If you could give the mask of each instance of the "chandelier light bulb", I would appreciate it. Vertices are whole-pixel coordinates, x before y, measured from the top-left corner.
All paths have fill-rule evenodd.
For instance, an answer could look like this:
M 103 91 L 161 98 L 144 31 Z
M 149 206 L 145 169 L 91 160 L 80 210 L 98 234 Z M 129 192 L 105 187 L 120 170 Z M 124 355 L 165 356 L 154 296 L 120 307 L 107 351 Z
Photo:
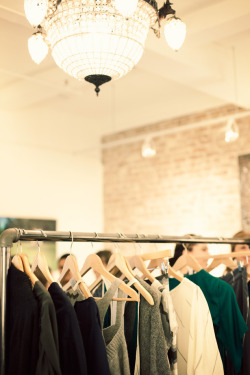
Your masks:
M 138 0 L 115 0 L 115 6 L 118 11 L 126 18 L 132 16 L 136 9 L 137 8 Z
M 164 32 L 166 40 L 168 44 L 173 50 L 178 51 L 182 45 L 185 39 L 186 35 L 186 27 L 185 23 L 181 21 L 182 20 L 174 16 L 167 20 L 167 22 L 164 27 Z
M 156 155 L 156 151 L 153 145 L 152 140 L 150 137 L 146 138 L 142 146 L 142 151 L 141 149 L 142 157 L 147 158 L 152 158 Z
M 225 135 L 225 142 L 229 143 L 235 141 L 239 136 L 239 131 L 238 126 L 234 119 L 230 119 L 227 124 Z
M 44 40 L 43 36 L 41 32 L 35 32 L 28 40 L 28 48 L 30 55 L 32 59 L 35 63 L 39 64 L 44 60 L 48 53 L 48 46 Z
M 24 8 L 26 16 L 26 17 L 32 26 L 38 26 L 43 20 L 46 15 L 48 7 L 48 0 L 25 0 L 24 3 Z

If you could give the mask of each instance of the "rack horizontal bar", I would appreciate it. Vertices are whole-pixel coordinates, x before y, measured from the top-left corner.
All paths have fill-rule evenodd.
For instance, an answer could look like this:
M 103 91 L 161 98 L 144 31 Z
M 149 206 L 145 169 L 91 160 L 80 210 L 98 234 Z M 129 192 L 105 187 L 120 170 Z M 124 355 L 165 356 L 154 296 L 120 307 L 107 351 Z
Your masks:
M 53 231 L 31 230 L 12 228 L 13 229 L 8 229 L 3 232 L 0 237 L 0 247 L 8 246 L 12 246 L 13 243 L 19 240 L 24 241 L 64 241 L 68 242 L 73 240 L 75 242 L 116 242 L 127 243 L 131 242 L 138 243 L 196 243 L 231 244 L 250 244 L 250 239 L 239 239 L 220 237 L 201 237 L 175 236 L 159 235 L 131 234 L 116 233 L 76 232 L 66 231 L 68 232 Z

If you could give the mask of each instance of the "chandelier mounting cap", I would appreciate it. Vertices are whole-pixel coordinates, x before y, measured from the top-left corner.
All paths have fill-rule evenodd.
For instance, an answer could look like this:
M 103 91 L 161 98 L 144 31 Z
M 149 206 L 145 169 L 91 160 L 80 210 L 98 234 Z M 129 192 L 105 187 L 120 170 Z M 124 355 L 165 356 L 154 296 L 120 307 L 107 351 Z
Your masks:
M 85 79 L 86 81 L 91 83 L 95 85 L 96 86 L 95 90 L 97 95 L 97 97 L 100 91 L 99 85 L 100 86 L 105 83 L 109 82 L 111 79 L 111 77 L 107 75 L 99 74 L 92 74 L 94 75 L 89 75 L 85 77 Z

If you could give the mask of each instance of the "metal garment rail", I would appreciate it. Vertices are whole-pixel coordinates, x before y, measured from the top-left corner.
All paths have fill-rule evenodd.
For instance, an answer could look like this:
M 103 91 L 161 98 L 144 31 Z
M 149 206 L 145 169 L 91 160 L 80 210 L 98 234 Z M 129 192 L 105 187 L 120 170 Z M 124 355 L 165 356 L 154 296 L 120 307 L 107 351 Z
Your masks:
M 202 243 L 225 244 L 250 244 L 250 239 L 237 239 L 218 237 L 198 237 L 194 238 L 186 236 L 144 235 L 146 234 L 98 233 L 66 232 L 50 231 L 28 230 L 14 228 L 5 230 L 0 236 L 0 305 L 1 303 L 0 318 L 1 323 L 0 330 L 0 374 L 4 375 L 5 371 L 5 322 L 6 300 L 6 284 L 7 274 L 10 262 L 10 258 L 11 248 L 14 243 L 20 240 L 23 241 L 66 241 L 71 242 L 73 237 L 73 242 L 112 242 L 135 243 L 175 243 L 179 242 L 186 243 Z

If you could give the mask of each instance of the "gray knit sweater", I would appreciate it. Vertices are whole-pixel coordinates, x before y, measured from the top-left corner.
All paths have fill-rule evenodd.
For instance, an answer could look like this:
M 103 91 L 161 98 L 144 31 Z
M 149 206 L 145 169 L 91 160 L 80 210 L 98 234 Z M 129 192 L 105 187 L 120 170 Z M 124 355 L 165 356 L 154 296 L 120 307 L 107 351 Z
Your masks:
M 125 301 L 120 301 L 122 302 L 117 302 L 117 309 L 116 320 L 115 324 L 109 327 L 103 329 L 103 333 L 104 339 L 106 346 L 107 356 L 109 364 L 110 370 L 111 375 L 130 375 L 130 371 L 128 355 L 127 346 L 124 334 L 124 309 Z M 99 311 L 100 315 L 101 327 L 103 327 L 105 315 L 107 311 L 109 305 L 122 280 L 116 279 L 112 284 L 102 299 L 96 301 Z M 127 297 L 122 291 L 118 290 L 118 298 Z
M 164 322 L 164 318 L 161 313 L 161 294 L 159 291 L 152 287 L 139 277 L 137 275 L 136 277 L 144 288 L 152 295 L 154 302 L 154 306 L 151 306 L 141 295 L 139 313 L 139 334 L 140 356 L 140 375 L 171 375 L 168 357 L 168 352 L 171 340 L 169 328 L 167 326 L 167 322 Z

